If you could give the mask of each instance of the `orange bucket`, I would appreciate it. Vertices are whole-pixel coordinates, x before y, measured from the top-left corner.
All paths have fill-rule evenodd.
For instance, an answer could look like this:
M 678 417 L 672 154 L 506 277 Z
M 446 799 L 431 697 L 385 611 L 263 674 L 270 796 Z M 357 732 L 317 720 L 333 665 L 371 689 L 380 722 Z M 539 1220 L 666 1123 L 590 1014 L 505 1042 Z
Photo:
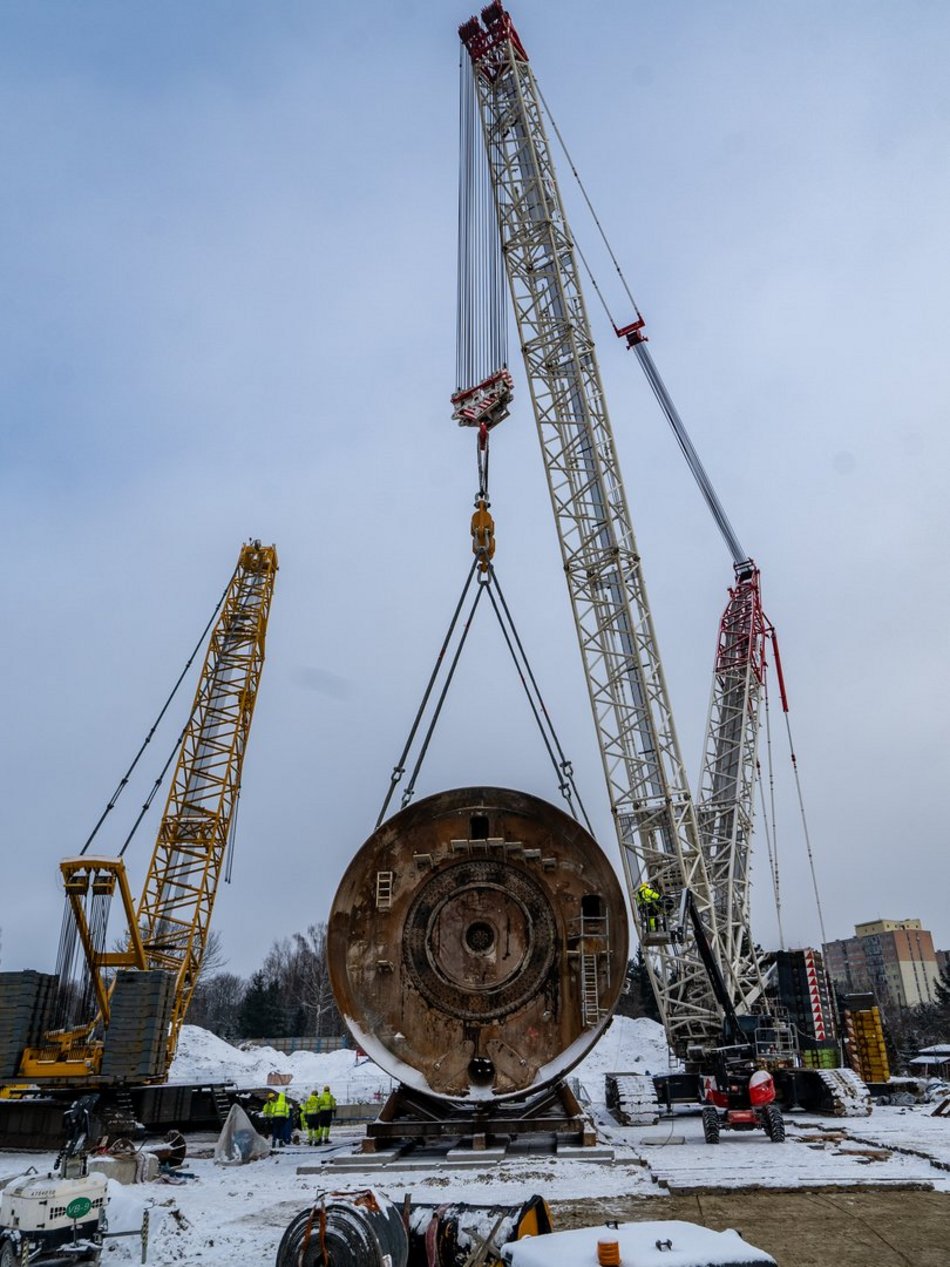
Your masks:
M 597 1246 L 597 1260 L 600 1267 L 620 1267 L 621 1261 L 618 1241 L 611 1241 L 599 1240 Z

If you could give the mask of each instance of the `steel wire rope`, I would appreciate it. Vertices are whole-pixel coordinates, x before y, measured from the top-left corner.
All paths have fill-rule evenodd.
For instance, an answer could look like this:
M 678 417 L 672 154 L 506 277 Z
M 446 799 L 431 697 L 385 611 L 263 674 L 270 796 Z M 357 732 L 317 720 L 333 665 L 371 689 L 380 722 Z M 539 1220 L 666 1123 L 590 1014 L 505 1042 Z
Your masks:
M 568 150 L 560 130 L 540 87 L 538 87 L 539 98 L 581 193 L 593 220 L 598 230 L 626 294 L 639 320 L 643 319 L 618 261 L 595 210 L 575 164 Z M 591 273 L 591 278 L 597 290 L 612 325 L 616 326 L 605 301 Z
M 814 859 L 804 802 L 796 754 L 794 748 L 788 712 L 787 709 L 784 714 L 790 754 L 807 855 L 815 898 L 821 936 L 823 946 L 827 939 Z
M 674 435 L 736 565 L 750 558 L 742 547 L 681 418 L 644 342 L 640 341 L 633 345 L 651 388 L 673 431 Z M 547 102 L 539 88 L 539 97 L 576 182 L 617 274 L 640 323 L 644 321 L 619 263 Z M 608 318 L 615 331 L 619 329 L 593 272 L 581 248 L 575 240 L 574 245 Z
M 595 833 L 575 782 L 572 763 L 567 759 L 560 742 L 511 614 L 494 567 L 490 565 L 489 573 L 506 619 L 529 681 L 537 700 L 537 707 L 526 681 L 490 585 L 489 595 L 504 638 L 524 689 L 559 782 L 559 789 L 571 808 L 572 815 L 578 819 L 571 796 L 576 798 L 584 823 L 592 837 Z M 547 726 L 547 733 L 541 718 L 542 714 Z M 551 747 L 552 741 L 557 753 L 557 757 Z
M 128 769 L 122 778 L 78 855 L 84 856 L 108 815 L 114 807 L 127 784 L 146 748 L 149 744 L 196 657 L 203 646 L 206 637 L 225 600 L 238 571 L 236 567 L 217 603 L 192 652 L 162 708 L 152 725 Z
M 769 806 L 766 806 L 764 787 L 760 776 L 759 788 L 762 805 L 768 857 L 773 889 L 780 946 L 781 951 L 785 949 L 781 910 L 780 873 L 775 795 L 775 777 L 771 728 L 771 720 L 767 678 L 763 674 L 763 690 L 769 794 Z M 759 762 L 756 766 L 761 770 Z
M 518 660 L 516 651 L 503 619 L 501 611 L 489 586 L 489 598 L 496 615 L 502 635 L 507 646 L 530 707 L 559 783 L 559 790 L 567 802 L 573 817 L 577 820 L 578 816 L 572 800 L 572 783 L 565 780 L 563 772 L 559 770 L 557 759 L 552 744 L 532 695 L 525 675 Z M 593 833 L 585 811 L 584 816 L 589 830 Z M 525 669 L 530 673 L 529 667 L 525 661 Z M 540 707 L 544 709 L 543 702 L 539 698 Z
M 213 676 L 200 684 L 199 689 L 203 692 L 199 696 L 173 746 L 134 822 L 118 854 L 119 859 L 123 856 L 153 801 L 173 760 L 177 757 L 194 718 L 213 695 L 219 683 Z M 241 601 L 242 604 L 247 601 L 247 594 Z
M 178 736 L 172 749 L 152 787 L 119 851 L 117 857 L 122 858 L 143 819 L 148 812 L 170 766 L 178 754 L 190 726 L 191 716 Z
M 476 571 L 478 561 L 476 557 L 472 562 L 444 639 L 438 653 L 418 710 L 401 754 L 390 776 L 390 784 L 376 822 L 377 829 L 382 823 L 396 787 L 405 773 L 405 764 L 450 642 L 467 594 Z
M 480 582 L 467 619 L 462 629 L 460 640 L 450 664 L 445 682 L 440 693 L 429 725 L 424 738 L 409 781 L 401 797 L 401 807 L 406 808 L 414 795 L 415 785 L 433 735 L 458 664 L 480 600 L 486 586 Z
M 231 884 L 232 876 L 236 843 L 237 826 L 241 787 L 239 783 L 234 792 L 231 819 L 229 826 L 224 875 L 224 883 Z
M 469 343 L 468 325 L 469 301 L 468 287 L 469 275 L 466 252 L 470 241 L 470 214 L 471 206 L 468 191 L 466 158 L 470 143 L 468 138 L 469 120 L 468 106 L 470 98 L 465 89 L 465 62 L 471 60 L 462 55 L 460 60 L 459 125 L 459 166 L 457 266 L 458 274 L 456 325 L 456 389 L 469 385 L 469 368 L 464 359 Z
M 463 54 L 460 63 L 459 98 L 459 146 L 456 343 L 456 379 L 458 392 L 476 386 L 507 365 L 508 336 L 505 274 L 487 151 L 482 141 L 472 61 Z
M 541 693 L 494 568 L 490 564 L 486 580 L 479 582 L 477 593 L 465 623 L 410 777 L 401 799 L 401 807 L 405 808 L 413 797 L 416 783 L 456 670 L 482 594 L 486 589 L 504 639 L 550 759 L 561 791 L 576 821 L 582 820 L 593 837 L 594 830 L 575 782 L 572 763 L 567 759 Z M 376 822 L 376 829 L 381 825 L 397 785 L 405 772 L 405 764 L 422 720 L 479 561 L 477 556 L 470 569 L 454 612 L 398 763 L 394 766 L 388 790 Z M 498 592 L 500 607 L 492 591 L 494 585 Z

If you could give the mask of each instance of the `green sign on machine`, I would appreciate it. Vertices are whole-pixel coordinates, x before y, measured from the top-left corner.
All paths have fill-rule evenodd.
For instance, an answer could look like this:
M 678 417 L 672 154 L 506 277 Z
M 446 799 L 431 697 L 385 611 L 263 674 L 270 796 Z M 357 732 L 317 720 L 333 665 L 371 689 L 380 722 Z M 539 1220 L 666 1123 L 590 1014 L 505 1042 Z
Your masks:
M 82 1218 L 89 1213 L 92 1207 L 92 1203 L 87 1197 L 79 1197 L 71 1201 L 66 1208 L 66 1214 L 68 1218 L 75 1220 Z

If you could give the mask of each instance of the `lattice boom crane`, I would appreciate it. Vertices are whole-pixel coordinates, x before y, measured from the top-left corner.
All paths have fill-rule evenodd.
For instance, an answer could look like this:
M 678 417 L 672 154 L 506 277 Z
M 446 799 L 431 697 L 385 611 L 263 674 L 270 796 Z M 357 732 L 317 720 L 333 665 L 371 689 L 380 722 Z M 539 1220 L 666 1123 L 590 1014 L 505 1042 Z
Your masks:
M 263 666 L 266 634 L 278 564 L 275 548 L 256 541 L 244 546 L 214 625 L 139 903 L 133 906 L 123 859 L 83 855 L 61 862 L 68 905 L 61 952 L 58 1007 L 61 1028 L 48 1032 L 38 1045 L 25 1048 L 18 1074 L 51 1083 L 92 1078 L 149 1081 L 163 1078 L 171 1061 L 207 948 L 211 917 L 234 820 L 245 752 Z M 126 923 L 121 949 L 108 951 L 104 948 L 110 902 L 118 893 Z M 63 949 L 77 936 L 85 963 L 82 985 L 70 981 Z M 139 1039 L 144 1029 L 155 1030 L 143 1047 Z
M 670 891 L 688 889 L 717 948 L 719 915 L 710 884 L 695 806 L 683 765 L 579 277 L 574 248 L 543 123 L 540 98 L 523 45 L 502 5 L 493 3 L 459 29 L 470 56 L 506 268 L 530 388 L 566 576 L 626 879 L 631 894 L 646 876 Z M 677 947 L 656 947 L 648 960 L 661 1012 L 674 1045 L 680 1050 L 716 1041 L 721 1027 L 720 1013 L 696 946 L 689 942 Z M 634 902 L 634 918 L 642 940 L 644 931 Z

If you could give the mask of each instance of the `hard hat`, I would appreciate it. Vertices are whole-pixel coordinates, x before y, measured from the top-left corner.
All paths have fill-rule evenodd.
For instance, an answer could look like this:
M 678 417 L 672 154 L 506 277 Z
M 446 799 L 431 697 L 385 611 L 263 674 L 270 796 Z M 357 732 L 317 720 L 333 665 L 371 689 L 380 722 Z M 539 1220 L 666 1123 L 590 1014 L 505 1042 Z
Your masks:
M 328 1091 L 331 1089 L 330 1088 L 329 1084 L 325 1084 L 323 1088 L 324 1091 Z

